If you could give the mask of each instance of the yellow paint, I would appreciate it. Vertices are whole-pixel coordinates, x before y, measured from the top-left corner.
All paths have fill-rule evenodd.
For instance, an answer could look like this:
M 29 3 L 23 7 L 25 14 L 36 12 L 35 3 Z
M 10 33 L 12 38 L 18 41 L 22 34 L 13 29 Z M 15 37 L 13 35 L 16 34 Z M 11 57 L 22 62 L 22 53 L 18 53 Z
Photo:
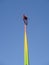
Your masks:
M 29 61 L 28 54 L 28 43 L 26 31 L 24 33 L 24 65 L 29 65 Z

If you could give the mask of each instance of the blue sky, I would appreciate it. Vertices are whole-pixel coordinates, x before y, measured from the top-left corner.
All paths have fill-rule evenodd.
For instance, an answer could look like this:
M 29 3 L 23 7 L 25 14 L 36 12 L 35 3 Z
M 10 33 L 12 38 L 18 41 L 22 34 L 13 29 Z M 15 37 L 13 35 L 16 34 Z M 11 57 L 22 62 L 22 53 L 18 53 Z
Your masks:
M 22 19 L 22 15 L 25 13 L 28 17 L 28 22 L 27 31 L 28 37 L 29 51 L 30 65 L 49 65 L 49 0 L 0 0 L 0 65 L 24 65 L 24 56 L 23 58 L 24 52 L 23 54 L 24 50 L 24 24 Z

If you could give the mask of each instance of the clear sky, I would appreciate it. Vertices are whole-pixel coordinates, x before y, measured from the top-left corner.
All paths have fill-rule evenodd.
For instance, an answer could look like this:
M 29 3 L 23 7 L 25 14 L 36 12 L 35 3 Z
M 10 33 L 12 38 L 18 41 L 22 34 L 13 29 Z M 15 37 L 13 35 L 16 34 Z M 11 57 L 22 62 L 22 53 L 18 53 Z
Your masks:
M 22 19 L 22 15 L 25 13 L 28 17 L 28 21 L 27 32 L 28 37 L 29 51 L 30 65 L 49 65 L 49 0 L 0 0 L 0 65 L 24 65 L 24 56 L 23 58 L 24 54 L 24 24 Z

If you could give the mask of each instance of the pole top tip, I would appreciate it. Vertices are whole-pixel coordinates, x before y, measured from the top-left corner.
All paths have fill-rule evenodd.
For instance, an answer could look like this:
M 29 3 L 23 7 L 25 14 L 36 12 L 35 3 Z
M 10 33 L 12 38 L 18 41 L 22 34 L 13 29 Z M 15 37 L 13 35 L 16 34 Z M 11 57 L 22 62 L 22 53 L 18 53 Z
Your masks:
M 23 15 L 23 20 L 26 25 L 28 24 L 28 17 L 25 15 Z

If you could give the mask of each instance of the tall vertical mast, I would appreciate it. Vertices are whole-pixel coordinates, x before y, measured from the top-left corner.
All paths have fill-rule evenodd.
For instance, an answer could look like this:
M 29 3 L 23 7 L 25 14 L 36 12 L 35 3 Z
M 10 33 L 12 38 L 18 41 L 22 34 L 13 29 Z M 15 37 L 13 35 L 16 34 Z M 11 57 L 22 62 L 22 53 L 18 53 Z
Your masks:
M 26 28 L 28 23 L 28 19 L 24 14 L 23 18 L 24 22 L 24 65 L 29 65 L 29 59 L 28 56 L 29 58 L 28 53 L 28 43 L 27 36 L 27 32 Z

